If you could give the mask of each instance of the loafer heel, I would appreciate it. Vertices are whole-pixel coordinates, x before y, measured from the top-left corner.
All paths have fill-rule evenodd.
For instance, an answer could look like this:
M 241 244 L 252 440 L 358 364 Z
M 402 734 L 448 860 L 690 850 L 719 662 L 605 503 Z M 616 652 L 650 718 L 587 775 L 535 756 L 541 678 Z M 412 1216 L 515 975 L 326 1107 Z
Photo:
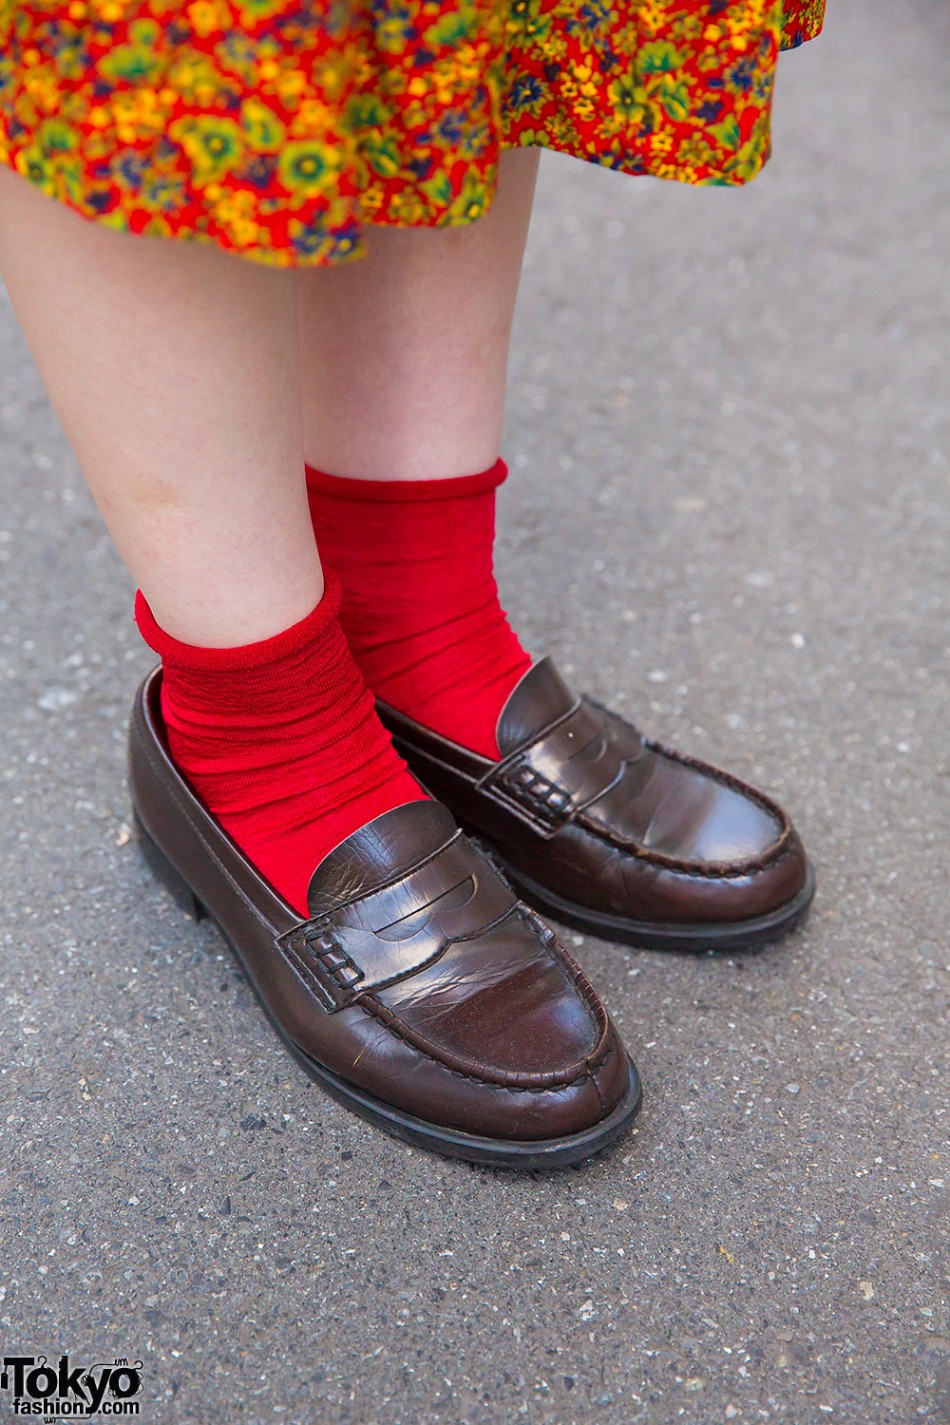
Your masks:
M 182 911 L 197 922 L 208 917 L 204 906 L 157 845 L 143 824 L 137 812 L 133 810 L 133 822 L 143 856 L 151 871 L 169 893 Z

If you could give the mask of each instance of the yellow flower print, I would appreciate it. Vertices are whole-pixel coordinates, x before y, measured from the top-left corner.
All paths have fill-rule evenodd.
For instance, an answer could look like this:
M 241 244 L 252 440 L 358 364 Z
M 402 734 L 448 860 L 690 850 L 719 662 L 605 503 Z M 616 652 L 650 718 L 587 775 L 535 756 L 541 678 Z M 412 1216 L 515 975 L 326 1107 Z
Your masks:
M 227 31 L 231 24 L 231 12 L 221 0 L 193 0 L 185 12 L 197 35 L 202 38 L 206 38 L 217 31 Z
M 394 201 L 392 212 L 395 220 L 402 226 L 412 226 L 426 223 L 430 209 L 428 200 L 418 191 L 407 189 L 399 193 Z
M 314 77 L 329 102 L 338 101 L 342 96 L 346 88 L 352 81 L 352 69 L 342 59 L 334 58 L 317 65 L 314 72 Z
M 255 217 L 256 207 L 254 195 L 245 189 L 235 192 L 226 192 L 214 199 L 215 217 L 229 232 L 238 248 L 250 247 L 258 237 L 258 224 Z
M 678 156 L 682 163 L 695 169 L 716 162 L 716 150 L 702 134 L 694 134 L 679 145 Z
M 160 103 L 158 94 L 152 89 L 147 88 L 116 93 L 111 106 L 110 117 L 115 126 L 118 136 L 123 143 L 134 144 L 143 133 L 162 134 L 167 120 L 167 108 Z
M 308 94 L 310 88 L 307 76 L 300 71 L 284 69 L 277 77 L 274 83 L 274 91 L 280 103 L 292 108 L 303 96 Z
M 169 87 L 178 93 L 185 103 L 199 109 L 213 105 L 231 93 L 238 94 L 238 85 L 229 77 L 225 78 L 211 56 L 189 49 L 183 49 L 165 75 Z
M 386 201 L 386 195 L 381 187 L 367 186 L 360 204 L 361 211 L 364 215 L 364 221 L 371 222 L 376 220 Z
M 101 20 L 108 24 L 114 24 L 123 20 L 128 10 L 135 0 L 91 0 L 90 7 L 90 13 L 93 18 Z
M 655 33 L 667 22 L 666 5 L 655 3 L 648 3 L 639 6 L 639 18 L 645 32 Z
M 530 146 L 546 147 L 550 145 L 550 136 L 546 130 L 524 130 L 524 142 Z
M 679 19 L 670 27 L 670 38 L 677 44 L 692 43 L 700 37 L 703 27 L 703 22 L 699 14 Z
M 494 188 L 495 177 L 493 172 L 489 180 L 481 181 L 473 177 L 466 178 L 459 194 L 446 210 L 445 221 L 452 224 L 472 221 L 483 215 L 488 209 L 491 194 Z
M 23 82 L 24 90 L 32 102 L 38 114 L 49 114 L 56 113 L 60 106 L 61 92 L 54 76 L 47 70 L 30 70 L 24 75 Z

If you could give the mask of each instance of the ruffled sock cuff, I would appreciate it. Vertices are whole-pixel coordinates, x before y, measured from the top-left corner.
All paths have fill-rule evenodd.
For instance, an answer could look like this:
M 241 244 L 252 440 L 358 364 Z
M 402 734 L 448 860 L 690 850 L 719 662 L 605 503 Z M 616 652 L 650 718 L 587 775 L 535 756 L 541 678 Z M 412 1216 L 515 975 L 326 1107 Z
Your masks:
M 159 625 L 142 591 L 136 591 L 134 610 L 135 621 L 144 640 L 166 665 L 211 672 L 260 667 L 277 661 L 318 641 L 339 615 L 342 595 L 340 581 L 331 569 L 324 567 L 325 590 L 322 599 L 308 615 L 288 628 L 266 639 L 230 648 L 209 648 L 192 645 L 177 639 L 168 633 Z

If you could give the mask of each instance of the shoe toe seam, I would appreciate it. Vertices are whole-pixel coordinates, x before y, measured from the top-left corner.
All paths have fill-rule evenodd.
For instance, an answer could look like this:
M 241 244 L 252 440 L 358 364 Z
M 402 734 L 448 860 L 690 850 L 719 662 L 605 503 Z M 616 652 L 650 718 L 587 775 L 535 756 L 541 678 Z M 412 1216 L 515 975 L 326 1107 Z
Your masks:
M 595 1080 L 597 1072 L 605 1066 L 617 1048 L 616 1037 L 609 1026 L 593 1054 L 564 1070 L 526 1072 L 498 1070 L 494 1072 L 460 1056 L 448 1054 L 423 1036 L 419 1035 L 374 995 L 368 994 L 353 1005 L 371 1014 L 395 1037 L 448 1073 L 490 1088 L 519 1093 L 525 1092 L 538 1093 L 564 1092 L 574 1088 L 588 1079 Z
M 534 932 L 536 938 L 559 971 L 568 989 L 579 1001 L 596 1036 L 593 1048 L 583 1058 L 560 1070 L 523 1072 L 482 1068 L 473 1061 L 447 1051 L 416 1031 L 371 992 L 354 1002 L 375 1014 L 390 1032 L 451 1072 L 499 1087 L 542 1091 L 548 1087 L 571 1085 L 593 1076 L 605 1061 L 610 1049 L 612 1027 L 603 1005 L 580 966 L 560 944 L 555 933 L 529 906 L 519 900 L 515 908 Z M 547 1084 L 537 1084 L 537 1078 L 546 1078 Z
M 754 803 L 767 813 L 778 829 L 780 837 L 788 833 L 791 826 L 790 819 L 782 807 L 765 793 L 732 773 L 691 755 L 672 748 L 662 742 L 643 736 L 644 745 L 657 754 L 691 769 L 733 790 Z
M 742 861 L 706 862 L 689 861 L 640 846 L 611 833 L 610 829 L 582 812 L 573 823 L 580 830 L 597 840 L 608 844 L 634 861 L 639 861 L 679 876 L 695 879 L 735 879 L 768 872 L 796 853 L 796 848 L 791 842 L 790 830 L 772 844 L 766 853 Z
M 777 830 L 775 838 L 763 851 L 739 860 L 696 862 L 645 847 L 619 835 L 592 814 L 597 801 L 575 815 L 573 822 L 586 832 L 613 845 L 632 857 L 688 877 L 703 879 L 737 878 L 771 869 L 795 851 L 791 841 L 793 830 L 789 817 L 781 806 L 759 790 L 731 773 L 637 733 L 646 748 L 658 755 L 695 771 L 725 786 L 752 802 L 767 814 Z

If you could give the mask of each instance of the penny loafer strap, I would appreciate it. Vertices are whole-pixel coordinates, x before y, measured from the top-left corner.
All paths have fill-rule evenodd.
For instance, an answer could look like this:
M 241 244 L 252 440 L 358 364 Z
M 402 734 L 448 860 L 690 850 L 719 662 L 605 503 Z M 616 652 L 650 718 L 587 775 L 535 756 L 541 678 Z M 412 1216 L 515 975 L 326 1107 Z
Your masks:
M 451 943 L 479 938 L 515 909 L 518 899 L 484 859 L 478 857 L 468 839 L 460 834 L 401 878 L 346 901 L 330 912 L 299 923 L 276 938 L 275 945 L 328 1013 L 335 1013 L 353 1004 L 359 996 L 416 975 L 439 960 Z
M 628 749 L 620 747 L 606 718 L 594 705 L 582 699 L 561 719 L 543 731 L 536 739 L 496 765 L 478 783 L 479 789 L 506 808 L 514 810 L 544 836 L 554 835 L 580 811 L 598 799 L 620 779 L 629 760 Z

